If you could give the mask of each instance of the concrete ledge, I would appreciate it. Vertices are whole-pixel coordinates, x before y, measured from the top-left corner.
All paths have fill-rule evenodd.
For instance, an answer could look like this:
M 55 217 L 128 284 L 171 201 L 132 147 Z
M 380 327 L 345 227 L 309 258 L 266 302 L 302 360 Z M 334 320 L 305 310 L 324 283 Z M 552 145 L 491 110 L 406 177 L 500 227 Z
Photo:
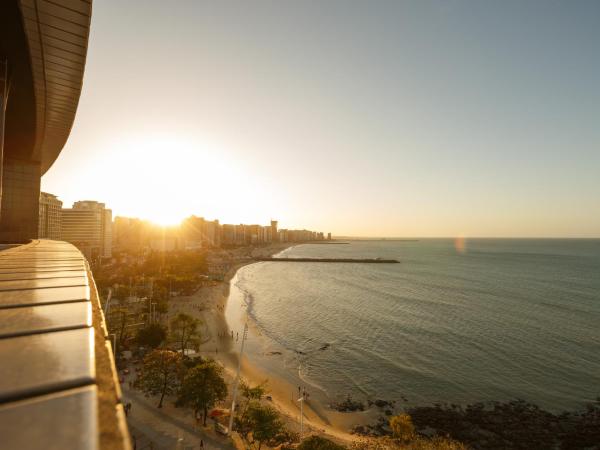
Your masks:
M 37 240 L 23 245 L 0 249 L 0 352 L 3 362 L 0 368 L 0 444 L 3 450 L 52 449 L 102 449 L 131 450 L 131 443 L 121 399 L 122 395 L 97 291 L 92 274 L 84 257 L 73 245 L 59 241 Z M 83 272 L 77 276 L 65 276 L 65 264 L 77 266 Z

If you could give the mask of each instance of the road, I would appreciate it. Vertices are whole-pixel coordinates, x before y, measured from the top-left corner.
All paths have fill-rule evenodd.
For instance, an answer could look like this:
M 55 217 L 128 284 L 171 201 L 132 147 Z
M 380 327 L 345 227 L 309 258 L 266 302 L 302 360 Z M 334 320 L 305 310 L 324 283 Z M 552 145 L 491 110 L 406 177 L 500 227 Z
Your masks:
M 236 448 L 225 438 L 221 438 L 203 431 L 192 424 L 190 419 L 186 420 L 185 414 L 189 415 L 189 411 L 176 409 L 172 407 L 166 406 L 161 409 L 157 408 L 155 399 L 147 398 L 139 392 L 122 384 L 124 403 L 131 402 L 132 406 L 127 419 L 132 437 L 136 438 L 137 450 L 144 450 L 148 449 L 157 450 L 193 450 L 200 449 L 200 440 L 204 443 L 204 449 L 232 449 Z

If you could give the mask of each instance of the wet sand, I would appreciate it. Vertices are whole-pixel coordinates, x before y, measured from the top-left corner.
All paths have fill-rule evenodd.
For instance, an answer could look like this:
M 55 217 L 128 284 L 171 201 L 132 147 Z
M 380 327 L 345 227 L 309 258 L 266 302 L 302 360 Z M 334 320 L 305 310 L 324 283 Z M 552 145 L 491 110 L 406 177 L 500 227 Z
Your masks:
M 211 286 L 203 287 L 191 296 L 172 298 L 169 310 L 169 319 L 179 312 L 184 312 L 202 320 L 202 343 L 199 352 L 201 356 L 215 359 L 224 366 L 226 373 L 226 380 L 231 389 L 237 368 L 238 358 L 242 336 L 241 330 L 234 330 L 233 340 L 225 316 L 225 312 L 230 290 L 230 282 L 240 268 L 253 262 L 250 258 L 234 261 L 223 281 Z M 332 410 L 315 399 L 309 398 L 303 406 L 304 420 L 304 434 L 312 432 L 324 433 L 336 439 L 348 442 L 358 438 L 348 432 L 356 425 L 372 423 L 379 414 L 373 409 L 362 412 L 343 413 Z M 272 399 L 273 405 L 283 414 L 289 428 L 299 432 L 300 411 L 298 398 L 298 387 L 282 377 L 276 375 L 259 366 L 244 355 L 241 367 L 241 377 L 253 386 L 267 381 L 267 390 Z M 294 244 L 281 243 L 258 248 L 252 250 L 252 257 L 269 257 L 293 246 Z M 223 406 L 229 408 L 231 401 L 230 397 Z

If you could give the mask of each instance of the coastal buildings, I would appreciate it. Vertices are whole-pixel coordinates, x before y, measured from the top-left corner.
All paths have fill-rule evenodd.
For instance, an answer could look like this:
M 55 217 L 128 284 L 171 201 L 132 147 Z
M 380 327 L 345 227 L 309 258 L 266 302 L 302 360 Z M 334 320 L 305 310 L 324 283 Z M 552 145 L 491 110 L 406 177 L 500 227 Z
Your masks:
M 57 240 L 61 240 L 61 229 L 62 215 L 61 213 L 63 202 L 58 199 L 55 195 L 41 191 L 39 202 L 39 204 L 38 238 L 50 239 Z
M 112 244 L 114 249 L 123 250 L 135 250 L 142 247 L 144 243 L 144 239 L 148 234 L 148 224 L 140 219 L 124 217 L 115 217 L 113 224 L 113 240 Z
M 298 230 L 278 229 L 278 221 L 272 219 L 269 225 L 251 224 L 220 224 L 219 220 L 207 220 L 203 217 L 191 216 L 182 221 L 181 226 L 169 227 L 162 227 L 143 220 L 124 217 L 116 217 L 114 221 L 114 230 L 113 249 L 118 250 L 141 250 L 145 248 L 156 251 L 194 250 L 212 248 L 224 248 L 267 245 L 276 242 L 303 242 L 325 240 L 324 233 L 306 230 Z
M 73 244 L 90 260 L 94 260 L 98 258 L 107 258 L 112 256 L 112 210 L 105 208 L 105 204 L 94 201 L 79 201 L 74 203 L 72 208 L 68 209 L 62 209 L 62 239 Z
M 186 248 L 220 247 L 221 243 L 221 227 L 218 220 L 209 221 L 201 217 L 191 216 L 183 221 L 181 225 L 181 230 Z
M 278 222 L 275 220 L 271 220 L 271 236 L 273 241 L 276 242 L 279 240 L 278 231 Z
M 324 234 L 321 232 L 317 232 L 306 230 L 295 230 L 281 229 L 278 234 L 278 238 L 280 242 L 293 242 L 316 241 L 320 241 L 324 240 Z

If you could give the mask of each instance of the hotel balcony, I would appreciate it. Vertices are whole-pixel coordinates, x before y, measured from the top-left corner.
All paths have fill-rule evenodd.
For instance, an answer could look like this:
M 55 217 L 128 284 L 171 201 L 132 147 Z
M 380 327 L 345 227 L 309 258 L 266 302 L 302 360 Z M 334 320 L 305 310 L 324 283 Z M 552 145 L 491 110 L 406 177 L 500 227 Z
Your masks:
M 131 448 L 111 346 L 94 281 L 85 258 L 73 245 L 65 242 L 45 240 L 34 240 L 24 245 L 5 245 L 0 248 L 0 359 L 2 365 L 0 381 L 0 447 L 4 450 L 43 449 L 126 449 Z

